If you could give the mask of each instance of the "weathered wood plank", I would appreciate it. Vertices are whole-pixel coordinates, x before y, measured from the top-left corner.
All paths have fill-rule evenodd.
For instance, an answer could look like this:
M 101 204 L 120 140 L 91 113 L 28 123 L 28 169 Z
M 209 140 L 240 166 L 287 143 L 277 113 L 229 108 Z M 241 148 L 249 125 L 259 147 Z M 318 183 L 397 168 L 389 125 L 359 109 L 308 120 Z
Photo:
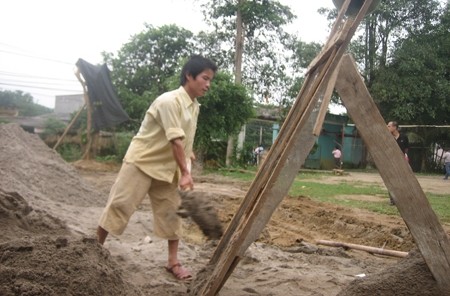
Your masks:
M 408 163 L 404 161 L 404 156 L 395 140 L 387 129 L 386 124 L 366 87 L 353 59 L 348 54 L 342 58 L 339 74 L 339 78 L 336 83 L 336 88 L 350 116 L 354 122 L 372 157 L 388 190 L 394 194 L 396 204 L 400 213 L 409 229 L 425 261 L 441 289 L 450 295 L 450 240 L 431 207 L 418 181 Z

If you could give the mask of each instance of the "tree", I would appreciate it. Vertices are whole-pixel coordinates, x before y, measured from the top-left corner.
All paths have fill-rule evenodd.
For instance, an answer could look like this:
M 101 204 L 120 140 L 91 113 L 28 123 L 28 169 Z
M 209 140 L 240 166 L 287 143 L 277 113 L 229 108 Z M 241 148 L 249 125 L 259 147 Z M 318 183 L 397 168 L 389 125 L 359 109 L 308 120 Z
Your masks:
M 217 153 L 217 146 L 220 141 L 226 141 L 229 135 L 239 133 L 241 126 L 247 122 L 250 117 L 254 116 L 253 105 L 252 100 L 244 86 L 234 83 L 231 75 L 223 72 L 218 72 L 212 82 L 210 91 L 201 100 L 201 105 L 195 142 L 195 150 L 203 155 L 212 154 L 221 159 L 225 155 L 221 153 Z
M 215 35 L 202 32 L 194 38 L 191 32 L 175 26 L 164 26 L 158 29 L 148 25 L 146 31 L 134 36 L 130 42 L 124 45 L 117 56 L 110 53 L 104 53 L 104 57 L 112 69 L 111 75 L 113 83 L 117 89 L 124 108 L 136 122 L 131 128 L 136 129 L 151 102 L 162 93 L 179 86 L 179 74 L 186 59 L 193 53 L 199 52 L 213 59 L 221 57 L 220 51 L 211 57 L 206 49 L 210 49 L 214 44 Z M 212 82 L 211 89 L 201 101 L 201 109 L 195 144 L 199 154 L 206 154 L 215 148 L 215 140 L 226 139 L 227 135 L 237 133 L 241 125 L 245 123 L 253 113 L 252 101 L 245 87 L 231 82 L 231 75 L 223 73 L 221 66 Z M 219 66 L 224 63 L 224 59 L 219 60 Z M 214 48 L 220 50 L 219 46 Z
M 396 120 L 402 124 L 425 125 L 439 125 L 448 124 L 448 113 L 450 109 L 449 94 L 449 35 L 448 10 L 442 9 L 439 2 L 422 0 L 414 1 L 394 0 L 392 1 L 383 1 L 376 11 L 365 19 L 362 35 L 352 42 L 351 50 L 356 56 L 369 89 L 381 113 L 386 120 Z M 448 132 L 443 130 L 426 128 L 409 128 L 406 132 L 415 146 L 416 154 L 415 158 L 420 159 L 421 165 L 417 170 L 429 168 L 432 151 L 434 144 L 448 141 Z
M 359 64 L 366 81 L 366 84 L 370 87 L 375 78 L 375 71 L 386 66 L 387 63 L 390 59 L 392 53 L 398 45 L 397 43 L 405 38 L 419 33 L 424 34 L 427 29 L 439 19 L 441 1 L 437 0 L 418 0 L 414 1 L 404 0 L 382 0 L 376 9 L 362 21 L 361 25 L 350 46 L 350 50 Z M 327 15 L 330 22 L 336 18 L 337 14 L 337 10 L 320 9 L 320 12 Z
M 268 98 L 268 93 L 272 93 L 272 89 L 277 88 L 277 79 L 273 77 L 284 71 L 286 55 L 282 55 L 286 48 L 285 44 L 289 37 L 282 27 L 292 22 L 295 17 L 288 6 L 284 6 L 277 1 L 259 0 L 217 0 L 205 2 L 202 6 L 205 19 L 213 28 L 216 35 L 219 39 L 215 42 L 221 43 L 220 48 L 228 50 L 226 55 L 234 59 L 228 59 L 229 63 L 226 67 L 235 73 L 241 70 L 236 68 L 236 61 L 242 60 L 242 80 L 238 78 L 238 82 L 241 82 L 252 90 L 254 99 L 263 102 Z M 243 49 L 242 57 L 236 54 L 239 48 L 235 45 L 240 43 Z M 267 69 L 273 69 L 268 75 Z M 238 15 L 240 21 L 238 26 Z M 274 94 L 269 96 L 273 98 Z
M 193 33 L 185 29 L 172 25 L 166 25 L 156 28 L 151 25 L 146 24 L 146 29 L 142 32 L 133 36 L 129 42 L 125 44 L 119 51 L 116 56 L 111 53 L 103 53 L 105 61 L 112 69 L 111 77 L 117 89 L 118 96 L 125 110 L 134 121 L 134 129 L 139 125 L 151 101 L 161 94 L 173 87 L 174 81 L 174 76 L 179 72 L 182 59 L 191 55 L 194 51 L 193 40 Z
M 20 116 L 36 116 L 51 113 L 52 109 L 46 107 L 38 104 L 34 103 L 33 97 L 30 94 L 19 91 L 0 90 L 0 107 L 3 107 L 7 109 L 17 109 Z
M 425 27 L 422 32 L 410 35 L 398 43 L 398 48 L 394 51 L 391 62 L 377 72 L 377 78 L 371 90 L 383 115 L 388 118 L 394 118 L 405 123 L 426 124 L 450 124 L 448 116 L 450 109 L 450 59 L 450 36 L 448 32 L 450 27 L 450 17 L 447 9 L 438 24 Z
M 215 1 L 207 1 L 203 6 L 203 11 L 206 20 L 223 39 L 218 40 L 223 43 L 222 48 L 228 48 L 234 55 L 234 63 L 228 67 L 234 66 L 235 83 L 242 83 L 252 89 L 254 98 L 260 101 L 267 101 L 274 98 L 275 93 L 279 95 L 279 84 L 285 80 L 278 75 L 284 75 L 284 68 L 279 59 L 279 46 L 283 44 L 282 40 L 288 35 L 283 31 L 282 26 L 291 22 L 294 17 L 289 7 L 281 5 L 278 1 L 258 0 L 217 0 Z M 233 135 L 229 135 L 227 154 L 227 164 L 230 164 L 230 159 L 233 152 Z M 247 58 L 243 59 L 244 54 Z

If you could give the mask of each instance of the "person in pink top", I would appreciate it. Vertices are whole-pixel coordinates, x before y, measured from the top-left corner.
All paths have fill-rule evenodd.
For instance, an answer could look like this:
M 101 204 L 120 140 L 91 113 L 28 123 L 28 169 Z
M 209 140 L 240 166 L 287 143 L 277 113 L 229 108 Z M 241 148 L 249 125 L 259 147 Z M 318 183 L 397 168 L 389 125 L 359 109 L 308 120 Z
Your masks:
M 342 165 L 341 156 L 342 158 L 342 153 L 338 145 L 337 147 L 337 144 L 332 152 L 334 158 L 335 164 L 335 168 L 337 169 L 341 169 Z
M 193 144 L 199 111 L 199 104 L 196 97 L 202 97 L 209 90 L 211 81 L 217 70 L 217 66 L 209 59 L 197 55 L 190 58 L 182 68 L 179 88 L 165 93 L 156 98 L 147 111 L 138 132 L 132 139 L 115 182 L 111 189 L 107 204 L 99 220 L 97 231 L 97 241 L 103 245 L 109 233 L 116 235 L 122 234 L 126 227 L 130 218 L 146 196 L 150 198 L 154 220 L 154 229 L 155 235 L 168 240 L 168 259 L 166 270 L 180 280 L 186 280 L 192 277 L 191 272 L 186 268 L 182 266 L 178 259 L 178 248 L 181 231 L 181 219 L 176 213 L 181 203 L 178 189 L 183 190 L 193 189 L 194 184 L 189 167 L 189 159 L 194 159 Z

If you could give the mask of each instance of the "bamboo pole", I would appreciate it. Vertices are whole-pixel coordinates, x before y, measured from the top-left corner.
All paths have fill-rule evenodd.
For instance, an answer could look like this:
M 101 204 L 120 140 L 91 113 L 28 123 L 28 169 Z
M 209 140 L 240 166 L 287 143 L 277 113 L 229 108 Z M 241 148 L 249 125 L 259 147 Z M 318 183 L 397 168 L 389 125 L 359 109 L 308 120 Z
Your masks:
M 83 110 L 85 108 L 86 104 L 84 104 L 77 113 L 69 124 L 64 131 L 62 135 L 58 140 L 56 144 L 54 145 L 53 150 L 56 150 L 58 146 L 59 146 L 62 141 L 78 118 Z
M 79 69 L 77 68 L 75 74 L 77 78 L 81 84 L 83 88 L 83 95 L 86 107 L 87 107 L 87 126 L 86 130 L 87 138 L 87 143 L 84 154 L 83 153 L 82 159 L 86 160 L 90 159 L 90 152 L 92 144 L 92 137 L 91 133 L 92 125 L 92 109 L 89 98 L 87 86 L 85 82 L 81 77 L 81 74 Z
M 375 254 L 390 256 L 403 258 L 407 256 L 409 252 L 404 252 L 400 251 L 390 250 L 382 248 L 372 247 L 368 246 L 349 243 L 340 242 L 324 240 L 319 240 L 315 243 L 322 245 L 324 245 L 334 247 L 342 247 L 348 249 L 353 249 L 360 250 Z

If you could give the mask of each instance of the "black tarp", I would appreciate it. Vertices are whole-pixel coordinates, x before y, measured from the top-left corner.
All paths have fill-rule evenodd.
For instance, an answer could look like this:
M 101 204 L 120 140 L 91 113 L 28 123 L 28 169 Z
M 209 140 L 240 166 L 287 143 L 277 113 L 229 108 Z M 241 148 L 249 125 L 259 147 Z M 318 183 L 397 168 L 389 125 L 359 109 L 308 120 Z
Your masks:
M 130 119 L 128 115 L 122 107 L 119 100 L 110 78 L 110 72 L 106 64 L 95 66 L 79 58 L 76 65 L 83 76 L 87 86 L 88 94 L 92 111 L 92 119 L 93 129 L 97 131 L 104 128 L 112 127 Z

